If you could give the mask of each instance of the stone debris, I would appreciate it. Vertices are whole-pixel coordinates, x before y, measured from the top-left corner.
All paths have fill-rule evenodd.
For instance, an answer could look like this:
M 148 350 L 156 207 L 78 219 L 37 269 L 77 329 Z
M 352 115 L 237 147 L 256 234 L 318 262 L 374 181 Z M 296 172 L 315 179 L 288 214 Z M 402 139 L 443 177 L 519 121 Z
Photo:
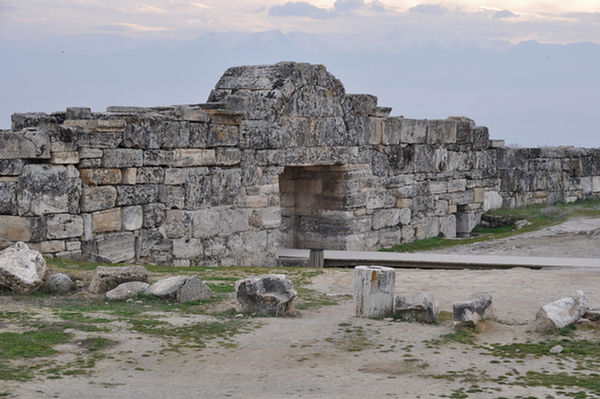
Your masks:
M 45 278 L 46 282 L 45 286 L 48 291 L 54 293 L 62 294 L 66 294 L 70 292 L 74 285 L 74 283 L 71 278 L 67 275 L 62 273 L 55 273 Z
M 550 354 L 560 354 L 565 349 L 560 345 L 554 345 L 549 351 Z
M 148 278 L 148 272 L 144 266 L 126 266 L 116 267 L 98 266 L 88 289 L 89 292 L 97 294 L 102 294 L 112 289 L 125 282 L 136 281 L 147 282 Z
M 594 308 L 592 309 L 588 309 L 584 315 L 583 314 L 583 318 L 585 318 L 591 321 L 600 321 L 600 308 Z
M 435 323 L 439 314 L 439 308 L 437 300 L 430 294 L 421 292 L 404 296 L 396 296 L 394 303 L 394 317 L 409 321 L 416 321 L 426 323 Z
M 387 267 L 375 266 L 358 266 L 354 268 L 354 313 L 356 316 L 376 318 L 383 318 L 393 315 L 395 275 L 395 269 Z
M 541 331 L 564 328 L 577 322 L 580 318 L 584 316 L 590 307 L 583 291 L 579 290 L 572 296 L 562 298 L 545 305 L 537 312 L 535 322 L 537 330 Z
M 243 313 L 255 314 L 263 316 L 279 316 L 289 314 L 294 310 L 293 301 L 297 294 L 291 281 L 284 274 L 265 274 L 237 281 L 235 285 L 236 293 L 236 297 Z
M 150 284 L 145 282 L 137 281 L 130 281 L 119 285 L 106 293 L 104 298 L 111 300 L 121 300 L 133 297 L 142 292 L 150 286 Z
M 169 298 L 174 299 L 179 302 L 186 302 L 205 299 L 209 299 L 212 295 L 211 289 L 197 276 L 175 276 L 162 279 L 143 290 L 145 295 L 153 295 L 159 298 Z
M 0 252 L 0 286 L 5 287 L 16 293 L 23 294 L 29 294 L 35 291 L 42 285 L 44 276 L 46 271 L 46 263 L 40 252 L 30 249 L 24 242 L 17 242 L 17 243 L 1 251 Z
M 483 319 L 491 316 L 492 311 L 491 307 L 492 303 L 492 295 L 487 292 L 479 292 L 470 296 L 468 302 L 453 304 L 453 309 L 454 327 L 474 327 Z

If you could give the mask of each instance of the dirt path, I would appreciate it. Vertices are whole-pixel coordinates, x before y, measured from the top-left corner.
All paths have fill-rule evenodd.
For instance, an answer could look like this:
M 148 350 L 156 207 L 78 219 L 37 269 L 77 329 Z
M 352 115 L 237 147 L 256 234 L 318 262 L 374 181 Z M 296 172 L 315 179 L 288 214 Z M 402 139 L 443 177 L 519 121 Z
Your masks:
M 352 312 L 352 270 L 329 270 L 313 279 L 310 288 L 329 294 L 338 304 L 300 312 L 299 317 L 256 319 L 262 326 L 235 337 L 236 347 L 225 347 L 214 342 L 204 349 L 184 350 L 180 353 L 159 351 L 160 342 L 143 335 L 136 336 L 122 335 L 119 345 L 110 350 L 112 358 L 99 361 L 91 377 L 70 376 L 59 379 L 38 379 L 24 383 L 10 383 L 6 385 L 16 397 L 29 398 L 262 398 L 404 398 L 449 397 L 496 398 L 502 397 L 567 398 L 581 392 L 600 396 L 600 392 L 574 385 L 559 387 L 540 382 L 539 375 L 556 375 L 566 373 L 584 381 L 592 373 L 600 373 L 600 357 L 588 359 L 560 355 L 520 356 L 518 352 L 492 352 L 492 344 L 508 344 L 557 340 L 565 337 L 540 335 L 531 330 L 531 323 L 540 305 L 582 289 L 592 305 L 600 306 L 600 270 L 535 270 L 522 269 L 474 271 L 464 270 L 401 270 L 396 273 L 396 293 L 423 291 L 433 294 L 439 300 L 441 311 L 450 312 L 452 303 L 464 300 L 473 292 L 488 291 L 492 294 L 498 321 L 487 321 L 473 336 L 476 343 L 465 343 L 447 319 L 435 325 L 354 318 Z M 496 253 L 541 255 L 538 251 L 553 251 L 543 256 L 600 256 L 597 234 L 598 222 L 577 223 L 555 228 L 552 234 L 567 241 L 562 248 L 554 237 L 543 231 L 504 241 L 452 249 L 453 253 Z M 600 338 L 598 326 L 588 323 L 577 330 L 570 340 L 589 339 L 597 343 Z M 588 226 L 590 233 L 582 233 L 572 226 Z

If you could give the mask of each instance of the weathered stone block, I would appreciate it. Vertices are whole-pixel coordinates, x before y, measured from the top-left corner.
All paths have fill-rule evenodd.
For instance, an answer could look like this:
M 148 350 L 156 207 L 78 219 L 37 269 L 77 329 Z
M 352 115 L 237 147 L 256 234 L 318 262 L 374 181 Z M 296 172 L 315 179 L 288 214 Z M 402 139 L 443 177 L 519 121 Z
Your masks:
M 211 180 L 211 205 L 215 206 L 222 205 L 232 205 L 240 192 L 242 187 L 241 184 L 241 171 L 238 169 L 222 169 L 216 168 L 212 171 Z
M 137 296 L 138 294 L 142 292 L 150 286 L 150 284 L 145 282 L 139 281 L 131 281 L 129 282 L 121 283 L 116 287 L 110 290 L 105 294 L 105 298 L 109 300 L 121 300 Z
M 19 178 L 17 193 L 17 203 L 19 215 L 43 215 L 53 213 L 66 213 L 78 210 L 78 206 L 80 194 L 80 179 L 68 179 L 67 170 L 64 166 L 55 166 L 39 164 L 30 164 L 23 167 L 23 173 Z
M 545 305 L 540 309 L 536 315 L 536 329 L 541 330 L 547 330 L 563 328 L 575 323 L 587 312 L 590 307 L 589 303 L 584 295 L 583 291 L 577 291 L 576 294 L 570 297 L 565 297 Z
M 172 166 L 179 167 L 190 167 L 197 166 L 214 165 L 216 161 L 216 153 L 214 149 L 178 149 L 174 151 Z
M 11 181 L 0 181 L 0 214 L 4 214 L 13 215 L 17 214 L 17 197 L 16 192 L 17 186 L 17 182 Z
M 403 119 L 399 121 L 400 129 L 400 143 L 417 144 L 425 143 L 427 134 L 427 120 Z
M 116 202 L 118 206 L 135 205 L 140 205 L 159 202 L 161 185 L 143 184 L 145 185 L 122 185 L 117 187 L 117 200 Z
M 22 172 L 24 165 L 25 165 L 25 161 L 21 159 L 0 159 L 0 175 L 5 176 L 19 176 Z
M 207 138 L 207 143 L 209 147 L 228 146 L 236 146 L 239 142 L 239 130 L 238 126 L 234 125 L 228 125 L 210 124 L 208 133 Z
M 426 323 L 435 323 L 439 314 L 439 308 L 437 300 L 432 296 L 422 292 L 404 296 L 396 296 L 394 302 L 394 317 L 409 321 L 416 321 Z
M 78 132 L 77 142 L 80 147 L 99 148 L 113 149 L 117 148 L 123 139 L 123 134 L 120 132 Z
M 432 144 L 448 144 L 455 143 L 457 138 L 457 122 L 450 120 L 429 120 L 427 124 L 427 143 Z
M 484 196 L 482 210 L 484 213 L 490 210 L 497 209 L 501 208 L 503 204 L 503 197 L 496 191 L 485 191 Z
M 50 159 L 50 140 L 46 133 L 33 129 L 25 129 L 19 132 L 7 131 L 0 131 L 0 159 Z
M 164 171 L 165 175 L 164 176 L 164 184 L 169 185 L 180 185 L 185 183 L 188 171 L 187 168 L 169 168 Z
M 122 175 L 120 169 L 107 169 L 104 168 L 100 169 L 80 169 L 80 174 L 82 182 L 85 185 L 95 186 L 98 185 L 115 185 L 121 183 Z
M 55 273 L 50 276 L 46 278 L 46 282 L 45 287 L 48 291 L 52 293 L 65 294 L 69 293 L 71 289 L 75 285 L 71 278 L 67 275 L 62 273 Z
M 108 168 L 117 168 L 138 167 L 142 166 L 143 162 L 143 150 L 115 148 L 117 149 L 107 149 L 103 151 L 102 163 L 103 167 Z
M 391 209 L 384 209 L 376 212 L 373 217 L 372 230 L 379 230 L 384 228 L 391 227 L 398 225 L 399 221 L 400 210 L 396 208 Z
M 208 299 L 212 296 L 212 292 L 208 286 L 197 276 L 174 276 L 160 280 L 143 291 L 145 295 L 152 295 L 161 298 L 172 298 L 181 303 L 204 299 Z
M 164 179 L 164 169 L 160 167 L 143 167 L 137 169 L 136 178 L 136 184 L 159 184 L 163 183 Z
M 214 235 L 227 235 L 248 230 L 248 216 L 245 209 L 228 208 L 222 209 L 210 208 L 212 209 L 198 210 L 193 212 L 193 236 L 199 238 L 208 237 Z
M 236 148 L 223 148 L 216 148 L 216 165 L 230 166 L 239 164 L 241 161 L 241 151 Z
M 38 289 L 42 284 L 46 269 L 46 263 L 41 254 L 37 251 L 29 249 L 27 245 L 22 242 L 17 243 L 1 251 L 0 252 L 0 286 L 5 287 L 16 293 L 23 294 L 28 294 Z
M 47 226 L 47 239 L 60 239 L 83 236 L 83 220 L 79 215 L 61 214 L 57 214 L 48 217 L 46 222 Z
M 96 148 L 90 148 L 84 147 L 79 149 L 79 156 L 80 160 L 84 159 L 97 158 L 101 158 L 103 154 L 103 150 Z
M 122 225 L 123 229 L 128 231 L 141 229 L 143 224 L 143 215 L 142 206 L 128 206 L 122 208 Z
M 492 295 L 486 292 L 479 292 L 472 295 L 467 302 L 454 304 L 453 307 L 454 327 L 474 327 L 478 324 L 480 320 L 491 315 Z
M 354 313 L 356 316 L 380 318 L 393 315 L 395 275 L 395 271 L 393 268 L 374 266 L 357 266 L 354 270 Z
M 202 256 L 204 251 L 202 243 L 200 239 L 190 238 L 192 239 L 177 239 L 173 240 L 173 255 L 177 258 L 193 258 L 197 257 Z
M 122 224 L 121 212 L 121 208 L 112 208 L 114 209 L 109 209 L 92 213 L 92 230 L 93 234 L 102 233 L 120 231 Z
M 174 150 L 144 150 L 143 166 L 170 166 L 173 162 L 174 154 Z
M 45 239 L 46 229 L 44 219 L 37 217 L 30 217 L 8 216 L 0 215 L 0 237 L 13 242 L 20 241 L 35 242 Z
M 143 223 L 142 227 L 146 229 L 158 227 L 162 224 L 165 219 L 165 205 L 161 203 L 143 204 Z
M 116 263 L 134 259 L 135 255 L 135 238 L 132 232 L 123 232 L 121 233 L 112 233 L 96 237 L 97 255 L 107 259 L 112 263 Z
M 293 311 L 293 301 L 297 294 L 291 281 L 285 275 L 279 274 L 268 274 L 237 281 L 235 286 L 236 290 L 236 297 L 241 308 L 242 312 L 267 316 L 279 316 L 287 314 Z
M 111 186 L 100 186 L 96 187 L 84 187 L 83 189 L 81 201 L 81 210 L 84 212 L 89 212 L 111 208 L 115 206 L 117 195 L 117 190 Z
M 144 266 L 125 266 L 115 267 L 99 266 L 96 269 L 88 290 L 93 293 L 100 294 L 111 290 L 123 283 L 135 281 L 142 282 L 147 282 L 148 278 L 148 272 Z

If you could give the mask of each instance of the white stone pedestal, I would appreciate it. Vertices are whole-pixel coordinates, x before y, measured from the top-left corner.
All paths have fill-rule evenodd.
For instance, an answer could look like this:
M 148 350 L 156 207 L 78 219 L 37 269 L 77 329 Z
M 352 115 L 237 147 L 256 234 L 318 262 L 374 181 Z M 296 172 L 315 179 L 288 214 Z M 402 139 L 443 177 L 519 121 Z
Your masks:
M 387 267 L 373 266 L 357 266 L 354 270 L 354 311 L 356 316 L 375 318 L 380 318 L 392 316 L 393 312 L 395 277 L 395 269 Z

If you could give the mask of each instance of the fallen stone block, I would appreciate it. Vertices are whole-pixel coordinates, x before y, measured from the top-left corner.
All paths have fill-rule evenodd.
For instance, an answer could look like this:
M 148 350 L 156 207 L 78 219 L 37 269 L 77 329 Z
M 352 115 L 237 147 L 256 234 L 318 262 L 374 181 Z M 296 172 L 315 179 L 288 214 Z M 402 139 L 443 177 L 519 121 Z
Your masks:
M 475 327 L 480 320 L 491 315 L 491 311 L 492 297 L 490 293 L 486 292 L 478 292 L 469 297 L 468 302 L 453 304 L 453 309 L 454 327 Z
M 564 328 L 577 322 L 580 318 L 586 314 L 590 306 L 582 290 L 578 290 L 573 296 L 562 298 L 545 305 L 537 312 L 535 321 L 536 329 L 540 331 Z
M 600 321 L 600 308 L 595 308 L 591 309 L 588 309 L 586 313 L 582 316 L 585 318 L 591 321 Z
M 33 292 L 41 286 L 46 269 L 46 263 L 40 252 L 30 249 L 24 242 L 17 242 L 17 243 L 1 251 L 0 252 L 0 285 L 7 288 L 16 293 L 24 294 L 28 294 Z
M 395 298 L 394 309 L 394 317 L 409 321 L 416 321 L 426 323 L 432 323 L 436 322 L 439 312 L 439 308 L 437 300 L 432 296 L 422 292 L 421 292 L 405 296 L 398 296 Z
M 148 276 L 148 272 L 144 266 L 127 266 L 115 267 L 99 266 L 96 270 L 89 287 L 88 291 L 92 293 L 101 294 L 113 289 L 124 282 L 137 281 L 147 282 Z
M 46 282 L 45 287 L 49 292 L 53 293 L 64 294 L 68 293 L 71 289 L 73 287 L 74 283 L 71 278 L 67 275 L 62 273 L 56 273 L 46 278 Z
M 279 274 L 265 274 L 242 280 L 237 281 L 235 285 L 236 291 L 236 297 L 243 313 L 248 313 L 266 316 L 278 316 L 288 314 L 293 310 L 293 301 L 297 294 L 291 281 L 285 275 Z
M 395 269 L 387 267 L 373 266 L 357 266 L 354 270 L 354 312 L 356 316 L 379 318 L 387 317 L 393 315 L 395 276 Z
M 138 293 L 142 292 L 150 286 L 150 284 L 145 282 L 139 281 L 130 281 L 119 285 L 106 293 L 104 298 L 111 300 L 121 300 L 136 296 Z
M 174 276 L 160 280 L 144 290 L 144 294 L 149 295 L 153 295 L 159 298 L 170 298 L 182 303 L 196 300 L 209 299 L 212 295 L 211 289 L 197 276 Z

